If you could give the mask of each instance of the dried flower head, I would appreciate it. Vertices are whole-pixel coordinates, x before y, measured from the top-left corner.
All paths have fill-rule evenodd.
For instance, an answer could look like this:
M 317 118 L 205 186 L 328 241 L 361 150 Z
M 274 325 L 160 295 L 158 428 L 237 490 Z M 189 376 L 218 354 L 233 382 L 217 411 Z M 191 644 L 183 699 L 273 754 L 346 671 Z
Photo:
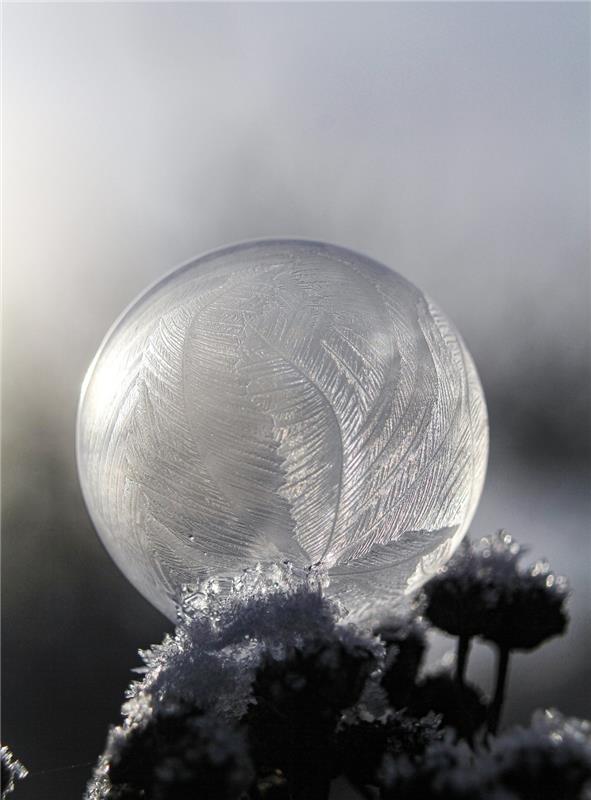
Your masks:
M 494 762 L 497 782 L 521 800 L 580 800 L 585 796 L 591 796 L 591 723 L 573 718 L 566 718 L 554 710 L 535 712 L 530 728 L 515 728 L 492 742 L 491 755 Z
M 136 726 L 124 736 L 113 736 L 110 745 L 110 763 L 108 772 L 112 790 L 106 795 L 111 800 L 130 797 L 144 797 L 148 800 L 187 800 L 199 795 L 218 800 L 237 800 L 249 786 L 253 778 L 253 772 L 242 731 L 181 703 L 174 703 L 167 707 L 163 707 L 144 726 Z
M 566 719 L 556 711 L 536 712 L 529 729 L 515 728 L 492 742 L 489 750 L 482 748 L 472 751 L 462 744 L 455 745 L 450 741 L 428 745 L 422 759 L 414 761 L 406 755 L 396 758 L 386 757 L 380 775 L 383 798 L 395 800 L 587 800 L 591 787 L 591 723 L 575 719 Z
M 482 788 L 483 784 L 482 777 L 476 767 L 476 755 L 464 744 L 455 745 L 448 741 L 432 744 L 426 749 L 422 759 L 417 761 L 404 755 L 398 757 L 386 756 L 382 765 L 379 778 L 380 782 L 381 796 L 385 800 L 483 800 Z
M 478 546 L 465 542 L 458 553 L 441 572 L 425 586 L 425 616 L 436 626 L 453 635 L 466 637 L 479 636 L 507 649 L 532 649 L 545 640 L 563 632 L 568 621 L 564 605 L 568 594 L 566 580 L 552 573 L 547 562 L 538 562 L 524 569 L 519 563 L 525 550 L 505 531 L 499 531 L 496 535 L 482 539 Z
M 293 786 L 299 785 L 304 794 L 312 792 L 314 787 L 326 785 L 332 777 L 336 746 L 337 726 L 343 711 L 358 701 L 370 672 L 375 668 L 374 654 L 368 648 L 356 643 L 325 639 L 307 643 L 303 648 L 294 648 L 286 659 L 267 656 L 257 671 L 252 690 L 254 702 L 245 719 L 248 727 L 252 753 L 258 773 L 264 775 L 276 770 L 281 770 Z
M 131 755 L 149 747 L 163 727 L 174 721 L 174 704 L 200 710 L 199 723 L 194 718 L 197 711 L 192 712 L 190 727 L 205 731 L 206 720 L 215 719 L 226 736 L 247 713 L 253 742 L 264 728 L 255 726 L 257 715 L 265 715 L 276 702 L 301 725 L 307 722 L 321 730 L 324 723 L 334 732 L 340 711 L 357 701 L 367 678 L 385 649 L 375 637 L 358 634 L 352 626 L 340 624 L 338 608 L 323 596 L 320 576 L 310 571 L 300 576 L 286 564 L 247 570 L 222 591 L 214 580 L 186 592 L 175 634 L 144 653 L 143 681 L 133 683 L 128 691 L 123 724 L 112 730 L 105 754 L 101 757 L 87 792 L 89 800 L 115 799 L 112 777 L 119 775 L 113 759 L 119 751 Z M 189 746 L 188 720 L 184 720 L 185 741 Z M 279 742 L 266 738 L 268 752 Z M 116 791 L 123 792 L 126 782 L 118 782 Z M 176 759 L 181 769 L 191 770 Z M 309 731 L 299 739 L 307 740 Z
M 337 616 L 335 607 L 324 597 L 319 576 L 311 571 L 297 575 L 288 563 L 248 569 L 230 581 L 223 592 L 217 579 L 205 581 L 197 587 L 187 587 L 179 613 L 179 620 L 174 636 L 166 636 L 162 644 L 141 653 L 146 665 L 144 679 L 130 688 L 130 700 L 124 709 L 126 714 L 134 715 L 134 705 L 139 706 L 140 716 L 146 701 L 155 709 L 170 696 L 180 697 L 202 708 L 236 720 L 245 712 L 255 671 L 264 653 L 273 652 L 279 657 L 292 647 L 312 638 L 333 634 Z M 343 627 L 343 636 L 349 635 Z
M 425 676 L 414 690 L 409 708 L 410 712 L 418 717 L 422 717 L 430 711 L 440 715 L 444 726 L 452 728 L 459 737 L 471 741 L 475 734 L 483 725 L 487 716 L 487 707 L 482 694 L 476 687 L 465 683 L 460 683 L 449 673 L 444 671 Z
M 440 717 L 431 713 L 420 719 L 410 716 L 403 712 L 397 711 L 387 714 L 384 719 L 376 720 L 366 719 L 360 716 L 347 722 L 339 727 L 337 742 L 338 755 L 337 772 L 346 776 L 352 784 L 357 786 L 377 783 L 378 771 L 386 754 L 394 756 L 405 754 L 410 758 L 420 758 L 428 746 L 434 742 L 442 740 L 443 734 Z

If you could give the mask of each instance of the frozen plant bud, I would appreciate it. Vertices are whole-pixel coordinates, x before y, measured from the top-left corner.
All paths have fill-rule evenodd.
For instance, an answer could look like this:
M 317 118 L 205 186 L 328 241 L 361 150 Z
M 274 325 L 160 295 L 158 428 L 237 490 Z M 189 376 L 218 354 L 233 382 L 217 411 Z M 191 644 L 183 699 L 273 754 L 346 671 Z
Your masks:
M 426 598 L 425 615 L 434 625 L 453 635 L 470 637 L 476 635 L 493 642 L 503 649 L 515 649 L 530 650 L 553 636 L 563 633 L 568 620 L 564 606 L 568 593 L 565 579 L 552 573 L 546 562 L 539 562 L 524 569 L 519 562 L 525 550 L 505 531 L 500 531 L 495 535 L 485 538 L 476 546 L 469 542 L 464 543 L 459 553 L 423 589 Z
M 495 764 L 498 783 L 516 795 L 520 800 L 580 800 L 591 797 L 591 723 L 573 718 L 566 718 L 554 710 L 535 712 L 530 729 L 515 728 L 492 742 L 491 754 Z
M 490 750 L 481 747 L 473 751 L 462 745 L 454 745 L 450 742 L 429 745 L 420 761 L 414 762 L 406 756 L 396 758 L 386 757 L 381 773 L 382 797 L 390 800 L 587 800 L 591 786 L 591 728 L 589 722 L 565 718 L 556 711 L 535 713 L 530 729 L 516 728 L 490 742 Z
M 200 592 L 185 594 L 178 626 L 174 634 L 144 653 L 143 679 L 130 687 L 123 707 L 124 723 L 111 732 L 106 752 L 100 759 L 87 793 L 88 800 L 115 800 L 109 776 L 113 755 L 139 736 L 144 745 L 154 740 L 152 733 L 146 738 L 140 731 L 160 731 L 163 727 L 154 728 L 154 718 L 177 731 L 176 708 L 180 709 L 181 734 L 184 730 L 183 709 L 201 709 L 190 713 L 218 721 L 221 731 L 232 731 L 248 713 L 248 720 L 262 709 L 253 703 L 253 695 L 276 694 L 286 708 L 292 706 L 297 723 L 312 723 L 297 740 L 305 744 L 312 730 L 334 732 L 342 709 L 357 701 L 369 673 L 383 653 L 383 648 L 375 637 L 358 634 L 350 624 L 339 624 L 337 607 L 323 596 L 316 576 L 308 572 L 296 576 L 288 565 L 248 570 L 234 579 L 226 593 L 220 593 L 209 581 L 202 585 Z M 268 792 L 282 791 L 281 786 L 272 781 Z M 206 722 L 190 724 L 204 731 Z M 123 779 L 116 766 L 115 778 Z M 281 743 L 279 739 L 269 745 L 275 747 Z
M 484 617 L 487 611 L 486 596 L 483 590 L 483 583 L 481 579 L 481 557 L 470 540 L 465 539 L 453 558 L 424 586 L 423 593 L 425 598 L 424 615 L 434 625 L 448 634 L 470 638 L 481 633 Z

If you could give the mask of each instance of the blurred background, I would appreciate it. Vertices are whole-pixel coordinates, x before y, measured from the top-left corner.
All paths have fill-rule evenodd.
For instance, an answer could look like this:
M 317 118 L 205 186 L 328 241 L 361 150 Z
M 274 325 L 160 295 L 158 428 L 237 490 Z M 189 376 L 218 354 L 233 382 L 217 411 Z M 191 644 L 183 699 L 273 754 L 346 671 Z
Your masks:
M 506 722 L 526 721 L 534 707 L 553 704 L 568 714 L 591 715 L 588 675 L 591 635 L 590 483 L 589 5 L 584 3 L 218 4 L 79 4 L 4 5 L 3 256 L 3 738 L 33 773 L 16 791 L 21 800 L 79 798 L 138 660 L 137 649 L 158 641 L 170 626 L 120 575 L 95 536 L 81 500 L 74 456 L 75 409 L 82 377 L 108 326 L 137 293 L 172 267 L 214 247 L 248 238 L 291 235 L 330 241 L 361 251 L 395 268 L 436 299 L 463 332 L 480 372 L 490 410 L 491 452 L 487 485 L 471 531 L 476 538 L 502 526 L 531 547 L 531 559 L 547 556 L 573 586 L 569 634 L 513 662 Z M 470 673 L 490 685 L 493 654 L 482 645 L 474 655 Z M 450 643 L 438 641 L 434 657 L 439 658 Z

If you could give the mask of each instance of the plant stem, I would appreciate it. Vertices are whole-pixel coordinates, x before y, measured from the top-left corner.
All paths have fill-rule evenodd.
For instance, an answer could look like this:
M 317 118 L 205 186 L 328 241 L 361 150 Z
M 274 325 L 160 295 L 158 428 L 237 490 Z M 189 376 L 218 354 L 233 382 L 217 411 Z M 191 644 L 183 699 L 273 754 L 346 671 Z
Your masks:
M 460 635 L 458 639 L 456 665 L 456 673 L 455 677 L 457 682 L 460 686 L 464 686 L 464 680 L 468 656 L 471 644 L 471 638 L 465 635 Z
M 493 699 L 489 709 L 488 728 L 489 733 L 495 735 L 498 729 L 505 693 L 505 689 L 508 670 L 510 651 L 508 647 L 499 647 L 498 651 L 497 674 L 495 691 Z

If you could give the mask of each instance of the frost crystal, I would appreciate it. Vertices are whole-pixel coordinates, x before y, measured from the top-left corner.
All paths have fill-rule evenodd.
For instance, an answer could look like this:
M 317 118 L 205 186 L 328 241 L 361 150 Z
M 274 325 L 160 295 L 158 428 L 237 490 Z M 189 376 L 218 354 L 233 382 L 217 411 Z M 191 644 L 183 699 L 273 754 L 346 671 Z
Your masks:
M 15 782 L 27 777 L 28 771 L 21 762 L 15 759 L 9 748 L 5 746 L 0 746 L 0 753 L 1 776 L 0 785 L 0 791 L 2 800 L 10 793 L 14 790 Z
M 222 593 L 215 579 L 204 581 L 198 589 L 185 588 L 178 616 L 179 620 L 174 636 L 167 636 L 162 644 L 142 653 L 147 670 L 144 680 L 133 687 L 125 711 L 133 717 L 142 716 L 146 708 L 157 709 L 159 703 L 171 696 L 177 696 L 222 716 L 239 717 L 244 712 L 254 671 L 263 653 L 270 652 L 280 657 L 291 647 L 300 646 L 307 640 L 324 637 L 334 629 L 338 607 L 323 596 L 321 575 L 314 571 L 295 574 L 290 563 L 249 569 L 230 581 Z M 341 627 L 338 634 L 344 639 L 355 639 L 355 634 L 347 627 Z
M 317 564 L 328 572 L 330 593 L 341 600 L 354 618 L 376 617 L 427 579 L 458 545 L 475 510 L 483 483 L 487 451 L 487 422 L 482 391 L 469 353 L 454 327 L 428 298 L 398 274 L 371 260 L 341 248 L 304 241 L 270 241 L 232 247 L 198 259 L 166 277 L 131 306 L 107 336 L 84 382 L 78 425 L 78 458 L 82 487 L 93 521 L 113 558 L 135 586 L 171 618 L 184 586 L 215 577 L 222 593 L 245 567 L 288 560 L 301 569 Z

